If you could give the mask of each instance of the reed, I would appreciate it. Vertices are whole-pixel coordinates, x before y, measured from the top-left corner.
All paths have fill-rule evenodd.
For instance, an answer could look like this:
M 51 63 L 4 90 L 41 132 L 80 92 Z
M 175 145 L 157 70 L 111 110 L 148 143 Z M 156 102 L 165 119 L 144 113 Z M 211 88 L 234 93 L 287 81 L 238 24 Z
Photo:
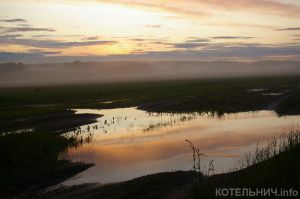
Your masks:
M 236 165 L 235 165 L 231 168 L 228 169 L 228 172 L 231 172 L 249 167 L 266 161 L 271 159 L 277 155 L 283 152 L 287 151 L 296 147 L 300 144 L 300 130 L 295 130 L 295 129 L 288 132 L 290 133 L 285 133 L 278 137 L 273 137 L 266 145 L 262 146 L 258 143 L 254 152 L 249 152 L 243 155 L 241 159 L 237 161 Z
M 201 156 L 204 156 L 205 154 L 200 152 L 200 149 L 194 146 L 192 142 L 190 140 L 186 140 L 186 141 L 189 145 L 191 147 L 193 160 L 193 167 L 192 167 L 194 171 L 198 174 L 198 181 L 201 181 L 203 176 L 203 173 L 201 169 Z

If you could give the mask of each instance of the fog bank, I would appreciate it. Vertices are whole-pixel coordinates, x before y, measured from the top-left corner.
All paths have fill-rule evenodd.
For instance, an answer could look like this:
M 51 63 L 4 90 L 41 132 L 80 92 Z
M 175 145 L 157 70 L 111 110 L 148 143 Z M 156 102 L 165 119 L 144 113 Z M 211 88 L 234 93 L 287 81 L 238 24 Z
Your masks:
M 300 62 L 292 61 L 263 61 L 248 63 L 219 61 L 209 62 L 200 61 L 194 62 L 174 62 L 170 61 L 158 62 L 133 62 L 122 61 L 118 62 L 78 62 L 55 64 L 24 64 L 6 63 L 0 64 L 0 87 L 21 86 L 56 85 L 63 84 L 98 83 L 136 81 L 165 80 L 177 79 L 214 78 L 234 77 L 277 76 L 300 75 Z

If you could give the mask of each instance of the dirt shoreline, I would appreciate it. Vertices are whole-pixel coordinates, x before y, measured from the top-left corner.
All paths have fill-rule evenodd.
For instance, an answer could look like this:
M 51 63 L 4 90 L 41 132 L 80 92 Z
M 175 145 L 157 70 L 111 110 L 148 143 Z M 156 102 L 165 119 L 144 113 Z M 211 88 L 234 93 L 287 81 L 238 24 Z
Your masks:
M 13 199 L 24 198 L 26 199 L 35 198 L 39 195 L 42 195 L 43 190 L 52 185 L 55 184 L 59 183 L 68 178 L 72 177 L 81 172 L 95 165 L 93 164 L 82 163 L 80 162 L 72 163 L 66 162 L 66 163 L 58 168 L 53 168 L 53 171 L 44 175 L 45 176 L 39 176 L 38 178 L 28 179 L 27 182 L 26 186 L 28 187 L 24 192 L 17 194 L 16 193 L 12 196 L 8 197 Z
M 65 110 L 65 111 L 50 113 L 34 116 L 32 117 L 22 118 L 11 120 L 0 121 L 0 126 L 3 132 L 12 132 L 18 129 L 32 129 L 36 131 L 48 133 L 55 133 L 60 134 L 83 125 L 91 124 L 96 122 L 98 118 L 104 115 L 92 114 L 77 114 L 72 110 Z M 12 126 L 15 129 L 11 129 Z

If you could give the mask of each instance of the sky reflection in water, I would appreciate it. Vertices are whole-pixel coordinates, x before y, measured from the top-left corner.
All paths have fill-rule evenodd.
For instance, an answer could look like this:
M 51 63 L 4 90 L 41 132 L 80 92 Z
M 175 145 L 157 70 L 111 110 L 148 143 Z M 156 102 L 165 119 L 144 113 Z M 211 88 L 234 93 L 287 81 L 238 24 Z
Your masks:
M 63 182 L 63 185 L 69 185 L 98 182 L 99 183 L 107 183 L 127 180 L 144 175 L 163 171 L 188 170 L 192 169 L 192 155 L 189 146 L 185 141 L 187 139 L 192 141 L 195 146 L 199 147 L 201 152 L 207 155 L 202 161 L 202 166 L 207 167 L 210 160 L 214 160 L 216 172 L 222 172 L 233 166 L 237 161 L 239 156 L 255 149 L 258 141 L 261 143 L 275 136 L 277 136 L 294 128 L 300 123 L 300 116 L 295 116 L 277 117 L 276 113 L 269 111 L 248 112 L 232 114 L 227 114 L 220 118 L 212 116 L 211 114 L 152 114 L 133 108 L 125 108 L 121 109 L 94 110 L 86 109 L 75 110 L 79 113 L 94 113 L 103 114 L 104 116 L 98 119 L 98 122 L 91 125 L 86 125 L 81 127 L 81 132 L 79 136 L 92 138 L 90 143 L 86 143 L 82 146 L 76 149 L 70 149 L 66 155 L 74 161 L 81 161 L 92 162 L 97 165 Z M 74 131 L 68 134 L 74 134 Z

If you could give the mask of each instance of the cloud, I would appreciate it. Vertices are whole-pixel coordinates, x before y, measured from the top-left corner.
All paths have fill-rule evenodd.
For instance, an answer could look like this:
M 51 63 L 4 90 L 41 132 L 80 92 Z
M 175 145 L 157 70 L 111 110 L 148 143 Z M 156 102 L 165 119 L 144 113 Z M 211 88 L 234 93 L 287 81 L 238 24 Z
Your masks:
M 44 34 L 46 35 L 42 34 L 39 34 L 41 35 L 32 35 L 32 37 L 39 38 L 47 37 L 52 36 L 47 34 L 48 35 Z
M 209 45 L 205 43 L 178 43 L 180 44 L 176 44 L 172 45 L 176 48 L 192 49 L 201 47 Z
M 137 38 L 132 38 L 134 39 L 130 38 L 129 39 L 129 40 L 137 42 L 142 42 L 149 41 L 153 41 L 149 39 Z
M 24 36 L 21 34 L 9 34 L 5 35 L 0 35 L 0 40 L 3 39 L 13 39 L 18 38 Z
M 232 36 L 218 36 L 216 37 L 204 38 L 190 37 L 187 41 L 180 43 L 174 43 L 162 42 L 159 44 L 165 45 L 172 46 L 176 49 L 195 49 L 199 48 L 208 47 L 213 48 L 218 47 L 218 48 L 229 45 L 231 43 L 212 43 L 212 40 L 210 39 L 221 39 L 225 40 L 244 39 L 250 39 L 255 37 Z
M 210 46 L 208 45 L 204 48 L 200 50 L 189 49 L 185 50 L 179 50 L 181 49 L 171 51 L 163 52 L 154 52 L 156 51 L 148 52 L 143 53 L 145 54 L 140 54 L 135 56 L 136 59 L 172 60 L 196 60 L 209 59 L 216 60 L 222 58 L 222 59 L 241 58 L 255 58 L 253 59 L 268 57 L 272 56 L 273 57 L 280 56 L 278 57 L 285 56 L 299 56 L 300 52 L 300 45 L 284 45 L 280 46 L 260 45 L 251 45 L 229 46 L 222 46 L 222 44 L 218 44 L 220 45 L 216 45 Z
M 19 22 L 25 23 L 27 21 L 25 19 L 17 18 L 13 19 L 4 19 L 0 20 L 0 22 L 1 22 L 15 23 L 16 21 L 16 23 Z
M 144 27 L 151 28 L 161 28 L 163 26 L 159 25 L 147 25 Z
M 300 35 L 294 35 L 294 40 L 300 41 Z
M 202 49 L 197 49 L 192 46 L 184 46 L 191 48 L 183 49 L 185 48 L 180 48 L 173 50 L 161 52 L 155 51 L 142 52 L 138 51 L 134 54 L 120 55 L 94 56 L 55 56 L 56 49 L 51 56 L 47 56 L 49 52 L 34 52 L 22 53 L 0 52 L 0 61 L 19 61 L 30 62 L 34 61 L 39 63 L 44 62 L 61 62 L 72 61 L 80 59 L 82 61 L 102 61 L 141 60 L 157 60 L 155 61 L 164 60 L 190 61 L 203 60 L 218 60 L 247 59 L 266 59 L 270 57 L 274 58 L 278 57 L 280 58 L 287 57 L 291 58 L 299 56 L 300 52 L 300 44 L 296 44 L 292 45 L 288 44 L 276 45 L 250 44 L 244 44 L 227 46 L 221 43 L 217 44 L 205 44 Z
M 178 43 L 172 44 L 173 47 L 177 49 L 193 49 L 201 47 L 209 46 L 211 44 L 205 40 L 199 39 L 195 39 L 197 40 L 189 40 L 187 41 L 182 43 Z
M 211 40 L 207 38 L 202 38 L 194 37 L 190 37 L 189 40 L 186 41 L 189 43 L 197 43 L 210 42 Z
M 7 33 L 20 32 L 53 32 L 57 31 L 55 29 L 47 28 L 41 28 L 25 27 L 0 27 L 3 31 Z
M 300 15 L 300 8 L 298 5 L 294 4 L 290 4 L 277 1 L 263 0 L 235 0 L 234 2 L 230 1 L 211 0 L 207 0 L 203 2 L 205 2 L 208 4 L 221 8 L 232 11 L 233 10 L 244 10 L 253 11 L 272 14 L 285 16 L 289 17 L 290 16 L 295 16 L 299 17 Z M 198 0 L 193 0 L 196 1 Z
M 211 40 L 207 38 L 190 37 L 189 37 L 187 41 L 180 43 L 172 43 L 164 42 L 160 43 L 163 44 L 171 46 L 177 49 L 195 49 L 200 47 L 204 47 L 210 45 Z
M 20 45 L 29 47 L 46 48 L 60 49 L 64 48 L 77 47 L 85 46 L 102 45 L 107 45 L 116 43 L 116 41 L 103 40 L 85 41 L 76 42 L 70 41 L 49 40 L 30 39 L 26 39 L 15 37 L 10 36 L 12 35 L 3 35 L 5 36 L 0 36 L 0 44 L 5 45 Z
M 256 37 L 251 37 L 237 36 L 217 36 L 215 37 L 210 37 L 213 39 L 224 39 L 222 40 L 226 39 L 230 40 L 235 39 L 252 39 Z
M 84 37 L 83 40 L 88 40 L 89 41 L 94 40 L 98 40 L 99 38 L 99 36 L 91 36 L 89 37 Z
M 6 27 L 0 26 L 0 31 L 3 33 L 9 33 L 26 32 L 55 32 L 56 30 L 51 28 L 47 28 L 33 27 L 29 24 L 25 23 L 21 24 L 16 25 L 18 26 L 12 27 Z M 25 22 L 27 21 L 23 19 L 19 19 L 17 18 L 15 19 L 8 19 L 0 20 L 0 21 L 9 22 Z
M 95 1 L 122 4 L 128 6 L 136 6 L 151 9 L 160 9 L 178 13 L 193 15 L 198 15 L 202 16 L 205 15 L 209 15 L 208 7 L 215 9 L 220 9 L 224 11 L 248 11 L 267 14 L 278 15 L 288 17 L 300 17 L 300 7 L 296 4 L 292 4 L 284 3 L 279 1 L 261 0 L 237 0 L 233 1 L 223 0 L 202 0 L 204 1 L 196 0 L 188 0 L 184 1 L 180 0 L 174 0 L 168 3 L 167 1 L 163 0 L 142 0 L 144 1 L 136 0 L 97 0 Z
M 278 31 L 296 31 L 300 30 L 300 27 L 291 27 L 289 28 L 285 28 L 275 29 Z
M 59 51 L 45 51 L 37 49 L 30 49 L 29 52 L 30 53 L 38 54 L 43 55 L 56 55 L 62 53 Z
M 0 62 L 20 62 L 24 61 L 25 62 L 29 62 L 34 60 L 38 60 L 42 62 L 42 59 L 43 61 L 45 57 L 46 56 L 40 53 L 25 53 L 7 52 L 0 52 Z
M 244 23 L 231 22 L 227 23 L 217 24 L 215 25 L 220 25 L 218 26 L 223 25 L 228 26 L 239 27 L 254 28 L 266 29 L 270 29 L 271 30 L 276 28 L 275 26 L 262 24 L 245 23 Z
M 136 0 L 96 0 L 94 1 L 109 3 L 121 4 L 127 6 L 132 6 L 146 9 L 155 10 L 163 10 L 176 13 L 190 14 L 194 15 L 203 16 L 209 15 L 208 14 L 205 10 L 199 9 L 195 9 L 190 6 L 188 1 L 173 0 L 172 3 L 167 3 L 166 1 L 162 0 L 142 0 L 144 1 Z

